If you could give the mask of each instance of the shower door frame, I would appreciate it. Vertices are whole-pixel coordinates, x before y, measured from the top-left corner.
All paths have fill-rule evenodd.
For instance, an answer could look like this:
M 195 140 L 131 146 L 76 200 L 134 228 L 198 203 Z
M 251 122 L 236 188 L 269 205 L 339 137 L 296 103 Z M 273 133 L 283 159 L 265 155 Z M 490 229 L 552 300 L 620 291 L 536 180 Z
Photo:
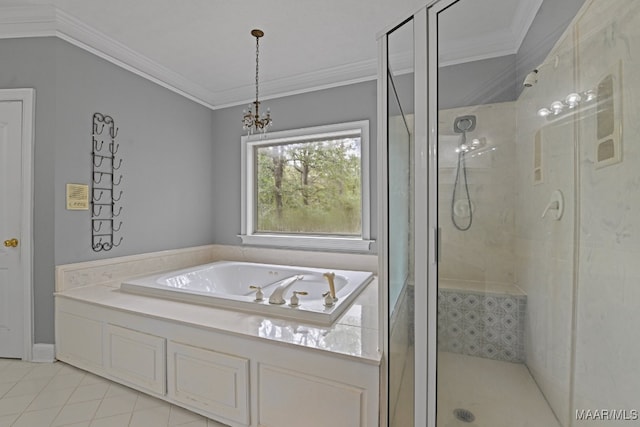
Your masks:
M 401 24 L 413 18 L 414 30 L 414 160 L 414 231 L 415 287 L 414 348 L 415 354 L 414 427 L 436 427 L 437 323 L 438 266 L 440 245 L 438 219 L 438 14 L 459 0 L 431 0 L 415 13 L 378 34 L 378 154 L 379 246 L 379 266 L 380 328 L 384 354 L 381 378 L 381 401 L 388 402 L 389 311 L 388 276 L 389 255 L 388 250 L 388 222 L 387 117 L 388 87 L 387 36 Z M 380 427 L 387 427 L 388 405 L 381 405 Z
M 414 91 L 416 95 L 414 99 L 414 195 L 414 256 L 415 306 L 427 309 L 416 309 L 414 321 L 415 328 L 414 345 L 415 356 L 414 425 L 422 427 L 435 427 L 435 340 L 437 312 L 437 281 L 437 267 L 435 255 L 437 230 L 432 225 L 437 216 L 437 193 L 433 193 L 433 189 L 437 190 L 437 183 L 429 179 L 429 174 L 437 174 L 437 156 L 437 146 L 429 138 L 428 95 L 430 88 L 427 76 L 427 8 L 436 2 L 432 1 L 413 14 L 389 27 L 378 35 L 378 200 L 379 218 L 378 245 L 379 259 L 380 341 L 383 345 L 383 363 L 381 377 L 381 401 L 388 403 L 381 406 L 380 427 L 388 427 L 389 343 L 389 300 L 388 285 L 389 281 L 388 224 L 388 197 L 387 142 L 388 123 L 387 119 L 388 85 L 387 38 L 390 33 L 404 23 L 413 19 L 414 31 Z M 436 208 L 430 212 L 428 208 L 433 203 Z

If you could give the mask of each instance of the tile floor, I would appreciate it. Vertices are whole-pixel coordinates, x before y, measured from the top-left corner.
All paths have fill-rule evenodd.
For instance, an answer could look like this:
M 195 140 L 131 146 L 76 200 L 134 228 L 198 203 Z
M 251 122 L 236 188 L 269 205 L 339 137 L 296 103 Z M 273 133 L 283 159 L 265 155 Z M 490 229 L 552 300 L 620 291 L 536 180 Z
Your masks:
M 225 427 L 224 425 L 168 403 L 59 362 L 51 364 L 39 364 L 7 359 L 0 359 L 0 427 L 157 427 L 161 426 L 202 427 Z
M 0 427 L 225 427 L 224 425 L 173 405 L 59 362 L 51 364 L 38 364 L 0 358 Z M 468 427 L 481 426 L 504 427 L 560 427 L 525 365 L 444 352 L 440 352 L 438 360 L 438 427 Z M 400 398 L 393 426 L 403 427 L 411 424 L 412 405 L 410 393 Z M 459 422 L 451 415 L 454 408 L 464 408 L 472 411 L 477 419 L 471 423 Z M 412 355 L 410 351 L 403 377 L 407 391 L 413 388 Z

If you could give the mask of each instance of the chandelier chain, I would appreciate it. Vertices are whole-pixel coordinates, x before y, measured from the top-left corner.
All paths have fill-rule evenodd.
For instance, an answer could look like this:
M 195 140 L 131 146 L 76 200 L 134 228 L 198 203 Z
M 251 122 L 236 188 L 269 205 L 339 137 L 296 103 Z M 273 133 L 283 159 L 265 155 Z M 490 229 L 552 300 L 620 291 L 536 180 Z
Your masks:
M 259 96 L 259 37 L 256 37 L 256 74 L 255 78 L 256 86 L 256 102 L 258 102 Z

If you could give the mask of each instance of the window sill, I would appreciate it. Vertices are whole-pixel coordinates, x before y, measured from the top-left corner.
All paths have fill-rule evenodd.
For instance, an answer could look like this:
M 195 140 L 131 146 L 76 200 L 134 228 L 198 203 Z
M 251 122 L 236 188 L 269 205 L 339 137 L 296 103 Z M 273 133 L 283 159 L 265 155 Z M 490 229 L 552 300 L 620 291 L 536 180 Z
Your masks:
M 356 238 L 350 238 L 311 236 L 278 235 L 266 234 L 261 234 L 259 235 L 239 235 L 243 244 L 250 245 L 313 250 L 330 250 L 352 252 L 369 252 L 371 244 L 375 241 Z

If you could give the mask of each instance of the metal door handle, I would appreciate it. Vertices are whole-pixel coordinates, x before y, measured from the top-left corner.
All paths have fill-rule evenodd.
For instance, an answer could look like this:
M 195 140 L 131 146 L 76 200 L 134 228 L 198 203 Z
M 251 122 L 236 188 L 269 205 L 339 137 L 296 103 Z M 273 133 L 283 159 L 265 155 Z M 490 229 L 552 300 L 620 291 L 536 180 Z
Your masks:
M 7 240 L 4 241 L 4 246 L 7 247 L 17 247 L 19 243 L 18 239 L 14 238 Z

